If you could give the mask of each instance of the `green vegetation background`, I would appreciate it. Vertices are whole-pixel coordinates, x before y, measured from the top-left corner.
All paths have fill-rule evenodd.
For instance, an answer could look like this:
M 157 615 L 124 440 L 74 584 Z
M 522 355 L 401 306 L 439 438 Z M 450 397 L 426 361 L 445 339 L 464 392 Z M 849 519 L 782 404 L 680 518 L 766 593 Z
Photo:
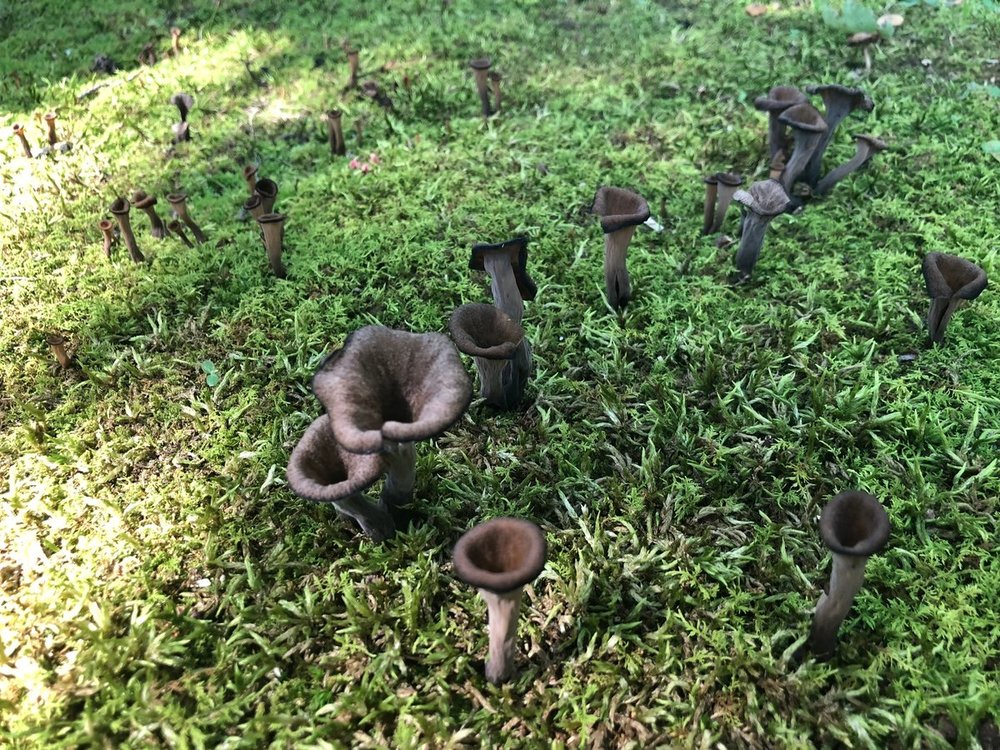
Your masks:
M 1000 568 L 996 517 L 1000 431 L 1000 303 L 994 287 L 953 319 L 944 347 L 927 348 L 920 260 L 927 251 L 956 252 L 1000 274 L 999 163 L 982 145 L 998 137 L 1000 15 L 994 2 L 896 4 L 906 23 L 875 49 L 871 74 L 811 3 L 788 3 L 752 19 L 738 2 L 415 3 L 39 1 L 0 4 L 2 131 L 19 120 L 41 148 L 44 111 L 56 108 L 72 152 L 26 161 L 12 136 L 0 140 L 0 617 L 0 745 L 18 748 L 508 746 L 944 747 L 989 741 L 1000 706 Z M 331 510 L 297 501 L 283 481 L 289 450 L 320 409 L 307 384 L 321 358 L 361 324 L 440 331 L 457 304 L 488 299 L 487 279 L 466 269 L 470 244 L 530 234 L 530 268 L 540 290 L 525 319 L 538 367 L 524 412 L 498 415 L 476 402 L 456 429 L 417 450 L 421 524 L 385 544 L 371 545 Z M 803 214 L 775 220 L 752 284 L 732 286 L 732 252 L 700 237 L 701 175 L 727 168 L 764 178 L 766 122 L 750 102 L 774 84 L 857 83 L 876 100 L 875 112 L 841 127 L 829 163 L 850 157 L 852 131 L 881 135 L 893 148 Z M 498 690 L 483 682 L 484 605 L 450 575 L 450 546 L 469 525 L 503 513 L 534 518 L 548 533 L 551 562 L 525 597 L 518 680 Z M 867 489 L 887 504 L 894 528 L 889 548 L 873 560 L 834 661 L 793 663 L 830 567 L 814 521 L 827 498 L 851 486 Z M 194 249 L 150 238 L 144 217 L 132 214 L 148 265 L 103 259 L 96 225 L 115 196 L 141 188 L 160 197 L 181 187 L 211 243 Z M 667 231 L 636 234 L 629 257 L 636 297 L 621 322 L 601 302 L 602 236 L 586 209 L 602 182 L 640 190 Z M 280 185 L 290 280 L 273 279 L 254 229 L 235 220 L 246 190 L 239 169 L 253 160 Z M 504 112 L 484 126 L 466 61 L 488 53 L 503 76 Z M 343 87 L 347 69 L 339 45 L 347 35 L 361 50 L 362 78 L 378 79 L 395 103 L 392 116 Z M 344 108 L 349 150 L 382 161 L 366 175 L 329 156 L 321 112 Z M 193 93 L 192 143 L 170 148 L 173 92 Z M 43 337 L 64 331 L 79 367 L 59 372 Z M 99 52 L 123 65 L 112 77 L 87 72 Z M 184 55 L 165 58 L 171 24 L 183 28 Z M 135 55 L 155 39 L 160 62 L 139 68 Z

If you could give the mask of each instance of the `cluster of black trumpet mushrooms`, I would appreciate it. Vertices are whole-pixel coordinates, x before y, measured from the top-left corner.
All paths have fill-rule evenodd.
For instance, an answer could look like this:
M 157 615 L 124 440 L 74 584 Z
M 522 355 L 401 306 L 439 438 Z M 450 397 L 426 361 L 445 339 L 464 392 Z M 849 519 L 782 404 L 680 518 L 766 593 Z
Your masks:
M 189 248 L 194 246 L 185 231 L 185 227 L 190 230 L 198 244 L 206 243 L 207 237 L 191 216 L 187 204 L 187 194 L 182 192 L 169 193 L 166 197 L 174 217 L 165 224 L 156 211 L 157 198 L 138 189 L 133 194 L 131 202 L 123 196 L 118 196 L 108 209 L 116 221 L 105 219 L 100 220 L 98 225 L 103 237 L 103 251 L 107 258 L 111 260 L 117 235 L 122 239 L 133 262 L 140 263 L 145 262 L 145 257 L 138 245 L 130 219 L 130 213 L 133 206 L 146 214 L 150 222 L 152 236 L 160 241 L 174 235 Z
M 63 141 L 59 139 L 56 126 L 58 116 L 55 111 L 49 111 L 42 116 L 47 128 L 47 144 L 37 154 L 33 153 L 25 126 L 16 122 L 12 126 L 12 133 L 18 140 L 26 158 L 39 158 L 45 156 L 54 151 L 63 152 L 70 150 L 73 145 L 68 141 Z

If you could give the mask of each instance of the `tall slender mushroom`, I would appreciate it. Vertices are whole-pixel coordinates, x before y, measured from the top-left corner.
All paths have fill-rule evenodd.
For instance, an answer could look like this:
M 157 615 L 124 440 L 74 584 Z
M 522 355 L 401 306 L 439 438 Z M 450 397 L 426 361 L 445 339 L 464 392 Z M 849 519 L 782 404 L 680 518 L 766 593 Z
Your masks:
M 180 122 L 186 122 L 188 115 L 194 104 L 194 100 L 191 95 L 183 92 L 179 92 L 174 94 L 170 99 L 170 103 L 178 108 Z
M 323 362 L 312 381 L 313 390 L 328 412 L 335 438 L 344 449 L 355 453 L 384 455 L 388 464 L 388 474 L 381 497 L 391 507 L 408 504 L 412 499 L 415 479 L 415 441 L 429 439 L 442 433 L 461 418 L 471 399 L 471 383 L 457 351 L 447 336 L 437 333 L 416 334 L 372 325 L 360 328 L 349 336 L 342 347 Z
M 107 258 L 111 260 L 112 254 L 112 248 L 114 241 L 114 233 L 113 235 L 114 224 L 111 220 L 103 219 L 98 224 L 103 236 L 103 251 Z
M 468 65 L 473 71 L 478 94 L 480 98 L 482 114 L 484 118 L 488 118 L 491 114 L 490 100 L 488 82 L 488 73 L 491 66 L 491 59 L 486 57 L 471 60 Z
M 819 526 L 823 541 L 832 553 L 833 565 L 828 594 L 821 595 L 816 608 L 809 641 L 811 650 L 821 659 L 830 658 L 836 647 L 838 631 L 863 583 L 866 564 L 869 557 L 883 549 L 889 537 L 890 525 L 888 514 L 875 497 L 863 491 L 846 491 L 833 498 L 822 510 Z
M 500 85 L 502 80 L 502 76 L 499 72 L 490 70 L 488 74 L 488 78 L 493 97 L 493 106 L 494 112 L 499 113 L 501 109 L 501 104 L 502 98 Z
M 703 178 L 703 182 L 706 190 L 704 204 L 704 210 L 702 235 L 710 234 L 714 223 L 715 210 L 718 197 L 718 181 L 715 175 L 711 175 Z
M 12 127 L 12 132 L 19 140 L 21 144 L 23 152 L 27 158 L 32 158 L 32 152 L 25 133 L 23 126 L 18 123 L 14 123 Z
M 512 409 L 520 402 L 527 379 L 526 373 L 522 373 L 513 360 L 524 339 L 523 327 L 494 305 L 479 303 L 470 303 L 458 307 L 452 314 L 449 321 L 449 331 L 459 351 L 473 357 L 479 374 L 481 393 L 486 402 L 500 409 Z
M 767 228 L 771 220 L 785 211 L 790 206 L 790 199 L 778 181 L 769 179 L 752 183 L 747 191 L 739 190 L 734 194 L 734 200 L 741 204 L 743 208 L 742 233 L 738 250 L 735 257 L 735 263 L 743 278 L 749 278 L 759 257 L 764 241 Z
M 145 258 L 137 244 L 130 223 L 129 214 L 131 206 L 128 200 L 123 197 L 118 197 L 109 208 L 110 212 L 114 215 L 118 223 L 121 236 L 129 252 L 132 261 L 138 263 L 144 262 Z
M 282 279 L 286 278 L 287 273 L 281 259 L 283 248 L 284 226 L 285 216 L 277 213 L 263 213 L 257 218 L 262 234 L 271 270 L 276 277 Z
M 485 672 L 489 682 L 497 686 L 514 676 L 517 630 L 523 587 L 537 578 L 546 563 L 547 546 L 544 534 L 538 526 L 526 520 L 513 518 L 497 518 L 472 528 L 459 539 L 453 551 L 453 563 L 456 575 L 463 582 L 476 587 L 487 606 L 489 651 Z
M 605 236 L 604 271 L 605 284 L 608 301 L 613 308 L 620 309 L 626 306 L 631 296 L 630 278 L 626 263 L 627 250 L 636 228 L 651 217 L 647 201 L 636 193 L 622 188 L 602 186 L 597 190 L 591 212 L 600 217 L 601 228 Z
M 58 142 L 58 137 L 56 131 L 57 112 L 51 111 L 44 114 L 44 120 L 48 127 L 48 143 L 53 146 Z
M 330 110 L 326 114 L 328 129 L 329 144 L 333 155 L 346 155 L 346 148 L 342 126 L 342 114 L 340 110 Z
M 825 195 L 840 181 L 850 174 L 864 166 L 877 154 L 887 148 L 887 144 L 878 137 L 865 134 L 855 135 L 856 145 L 856 153 L 850 160 L 839 166 L 823 177 L 818 183 L 815 191 L 817 195 Z
M 743 183 L 742 177 L 735 173 L 727 173 L 719 172 L 703 179 L 706 185 L 705 212 L 703 230 L 703 234 L 710 234 L 721 231 L 729 206 L 736 191 Z
M 353 519 L 370 538 L 377 542 L 391 537 L 395 532 L 395 523 L 384 500 L 376 503 L 362 494 L 385 473 L 385 460 L 380 454 L 368 455 L 347 452 L 336 442 L 329 417 L 325 414 L 312 422 L 291 453 L 286 474 L 289 486 L 300 497 L 315 502 L 332 504 L 338 512 Z
M 820 176 L 823 156 L 840 123 L 853 111 L 872 112 L 874 105 L 873 100 L 861 90 L 836 84 L 809 85 L 806 90 L 811 94 L 818 94 L 824 102 L 823 120 L 827 127 L 810 159 L 805 171 L 805 180 L 812 188 L 816 189 Z
M 72 364 L 72 360 L 65 347 L 66 341 L 62 335 L 58 334 L 51 334 L 46 337 L 46 342 L 62 369 L 69 369 Z
M 179 27 L 173 26 L 170 30 L 172 41 L 172 49 L 174 56 L 180 55 L 182 50 L 180 43 L 180 38 L 182 31 Z
M 139 190 L 134 192 L 132 200 L 133 205 L 147 214 L 151 224 L 151 232 L 155 239 L 162 239 L 168 235 L 167 230 L 159 216 L 157 215 L 155 207 L 157 200 L 154 196 L 149 195 Z
M 349 78 L 346 85 L 348 89 L 353 88 L 357 86 L 357 75 L 359 63 L 359 50 L 353 48 L 349 48 L 345 50 L 347 57 L 349 68 Z
M 757 97 L 754 102 L 754 107 L 759 111 L 767 112 L 769 117 L 769 133 L 768 137 L 769 151 L 769 158 L 773 160 L 777 154 L 786 150 L 788 144 L 785 135 L 785 124 L 780 121 L 779 117 L 789 107 L 807 102 L 807 96 L 796 87 L 788 86 L 775 86 L 767 94 Z
M 193 248 L 194 246 L 185 233 L 183 228 L 183 224 L 177 219 L 174 219 L 168 222 L 167 226 L 170 232 L 176 235 L 181 240 L 183 244 L 189 248 Z
M 778 119 L 791 128 L 794 146 L 791 156 L 788 160 L 780 182 L 787 193 L 791 194 L 792 188 L 797 178 L 802 174 L 819 145 L 824 133 L 829 131 L 827 124 L 817 110 L 811 104 L 803 103 L 786 109 Z
M 269 178 L 256 180 L 255 193 L 260 196 L 264 213 L 272 213 L 278 192 L 278 186 L 276 182 Z
M 182 192 L 167 194 L 167 199 L 176 215 L 192 232 L 196 240 L 199 244 L 207 242 L 207 237 L 204 233 L 191 217 L 186 203 L 187 195 Z
M 987 277 L 985 271 L 975 263 L 954 255 L 932 252 L 925 256 L 922 266 L 926 287 L 931 300 L 927 321 L 929 337 L 936 345 L 942 342 L 948 325 L 952 316 L 959 308 L 980 295 L 987 285 Z
M 245 166 L 243 169 L 243 176 L 247 184 L 250 195 L 254 195 L 257 182 L 258 165 L 251 164 Z

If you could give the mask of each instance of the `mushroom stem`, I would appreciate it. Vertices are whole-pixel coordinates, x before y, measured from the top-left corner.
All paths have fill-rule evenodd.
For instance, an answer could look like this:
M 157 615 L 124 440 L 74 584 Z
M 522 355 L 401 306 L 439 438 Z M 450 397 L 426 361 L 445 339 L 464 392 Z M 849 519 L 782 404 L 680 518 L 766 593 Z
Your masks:
M 932 299 L 927 319 L 928 331 L 931 341 L 936 344 L 942 343 L 946 330 L 951 318 L 957 310 L 965 304 L 966 300 L 959 297 L 946 298 L 940 297 Z
M 278 186 L 276 182 L 269 178 L 265 178 L 256 182 L 255 189 L 255 193 L 260 196 L 264 213 L 272 213 L 278 192 Z
M 172 49 L 175 56 L 181 54 L 180 37 L 182 32 L 179 27 L 171 27 L 170 31 L 172 39 Z
M 366 535 L 376 542 L 381 542 L 393 536 L 396 530 L 394 522 L 384 501 L 375 502 L 365 495 L 359 493 L 331 502 L 338 512 L 354 520 Z
M 381 500 L 389 506 L 405 505 L 412 501 L 415 483 L 416 460 L 415 453 L 415 448 L 412 442 L 406 442 L 400 443 L 386 440 L 383 452 L 388 462 L 388 472 L 383 487 Z
M 66 369 L 70 368 L 71 364 L 71 359 L 65 348 L 65 339 L 56 333 L 47 337 L 46 341 L 57 360 L 61 368 Z
M 488 619 L 489 654 L 485 669 L 486 677 L 491 684 L 498 685 L 510 678 L 514 671 L 517 630 L 523 587 L 518 587 L 511 591 L 499 593 L 480 588 L 479 593 L 487 605 Z
M 818 195 L 825 195 L 840 181 L 869 162 L 878 151 L 885 148 L 885 144 L 879 139 L 866 136 L 856 136 L 856 151 L 854 156 L 848 161 L 833 170 L 819 181 L 815 191 Z
M 259 219 L 265 213 L 260 195 L 254 194 L 243 204 L 244 210 L 251 214 L 255 220 Z
M 342 128 L 341 113 L 338 109 L 327 112 L 328 136 L 332 155 L 346 155 L 346 146 Z
M 497 408 L 506 410 L 515 407 L 521 400 L 527 379 L 526 369 L 530 369 L 530 364 L 526 367 L 523 361 L 519 361 L 519 354 L 522 359 L 526 356 L 530 362 L 530 350 L 525 339 L 523 340 L 512 359 L 490 359 L 483 357 L 474 357 L 480 381 L 481 394 L 486 402 Z
M 798 177 L 806 169 L 813 154 L 817 152 L 823 133 L 794 129 L 794 148 L 791 156 L 786 165 L 780 181 L 786 192 L 790 194 L 795 181 Z
M 758 260 L 763 246 L 767 228 L 773 217 L 759 215 L 752 212 L 746 212 L 742 222 L 742 232 L 739 246 L 735 258 L 736 266 L 744 277 L 749 277 Z
M 99 227 L 103 236 L 103 249 L 104 253 L 109 260 L 112 256 L 112 248 L 114 240 L 113 229 L 113 223 L 109 220 L 104 219 L 99 222 Z
M 263 213 L 257 220 L 262 232 L 264 244 L 266 249 L 270 266 L 273 273 L 277 278 L 282 279 L 286 278 L 287 272 L 282 262 L 283 242 L 284 230 L 283 225 L 285 217 L 281 214 L 271 213 Z
M 15 123 L 12 127 L 13 132 L 20 142 L 24 153 L 27 158 L 32 158 L 32 152 L 24 131 L 24 127 L 19 124 Z
M 721 231 L 725 218 L 734 195 L 737 189 L 739 189 L 740 184 L 727 184 L 720 180 L 718 187 L 718 198 L 712 226 L 709 233 L 713 233 Z
M 132 261 L 138 263 L 144 262 L 145 258 L 139 249 L 132 231 L 129 218 L 130 204 L 125 198 L 119 197 L 110 207 L 110 211 L 115 217 L 118 223 L 121 236 L 129 252 Z
M 57 117 L 56 112 L 50 112 L 45 114 L 44 119 L 48 127 L 48 140 L 50 145 L 55 145 L 58 141 L 55 125 Z
M 186 203 L 187 194 L 179 193 L 167 195 L 167 199 L 176 215 L 192 232 L 197 243 L 201 244 L 207 242 L 207 237 L 190 216 Z
M 704 214 L 702 235 L 710 234 L 714 223 L 715 208 L 718 194 L 718 182 L 711 178 L 705 178 L 705 182 L 706 192 L 704 206 Z
M 149 219 L 151 224 L 151 233 L 155 238 L 162 239 L 167 236 L 167 229 L 155 210 L 156 199 L 148 196 L 143 191 L 136 191 L 133 195 L 133 204 L 145 213 Z
M 607 298 L 612 307 L 616 309 L 625 308 L 631 296 L 630 278 L 626 265 L 627 249 L 637 226 L 631 225 L 606 234 L 605 235 L 604 272 Z
M 470 66 L 473 70 L 476 87 L 481 103 L 482 116 L 487 119 L 492 113 L 490 103 L 490 96 L 488 78 L 491 62 L 488 58 L 481 58 L 470 61 Z
M 359 51 L 355 49 L 349 49 L 346 51 L 349 68 L 349 78 L 347 84 L 347 88 L 353 88 L 357 86 L 357 74 L 359 63 Z
M 786 136 L 786 126 L 780 119 L 781 111 L 777 110 L 773 110 L 769 112 L 768 142 L 769 146 L 769 157 L 773 160 L 779 153 L 783 153 L 787 147 Z
M 183 226 L 181 222 L 175 219 L 169 222 L 167 226 L 170 231 L 178 236 L 181 241 L 189 248 L 193 248 L 193 244 L 183 230 Z
M 502 78 L 499 73 L 491 71 L 488 76 L 489 81 L 493 96 L 493 111 L 499 113 L 501 109 L 501 99 L 502 101 L 500 83 Z
M 810 635 L 810 648 L 819 658 L 827 658 L 833 654 L 837 641 L 837 633 L 851 606 L 856 595 L 862 586 L 868 557 L 855 556 L 833 553 L 833 565 L 828 594 L 822 594 L 817 605 Z
M 501 253 L 490 253 L 485 256 L 484 261 L 485 272 L 491 277 L 491 289 L 495 304 L 516 323 L 520 323 L 523 319 L 524 307 L 523 299 L 519 290 L 512 265 L 509 256 Z

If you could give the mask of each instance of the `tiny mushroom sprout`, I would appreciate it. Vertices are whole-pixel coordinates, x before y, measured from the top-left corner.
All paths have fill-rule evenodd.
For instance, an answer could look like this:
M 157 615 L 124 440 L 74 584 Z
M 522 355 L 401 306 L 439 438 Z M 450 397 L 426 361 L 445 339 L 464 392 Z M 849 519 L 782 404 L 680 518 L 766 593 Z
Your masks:
M 816 608 L 809 641 L 810 649 L 820 658 L 830 658 L 836 647 L 838 631 L 863 583 L 866 564 L 869 557 L 883 549 L 890 534 L 890 521 L 885 509 L 874 496 L 862 491 L 846 491 L 833 498 L 822 510 L 819 525 L 822 540 L 832 553 L 833 566 L 828 593 L 821 595 Z
M 596 192 L 592 212 L 600 218 L 601 227 L 605 237 L 604 272 L 607 297 L 612 307 L 618 309 L 624 308 L 631 297 L 631 286 L 626 264 L 627 249 L 637 226 L 646 222 L 650 217 L 650 211 L 646 200 L 636 193 L 622 188 L 602 186 Z
M 816 187 L 816 194 L 825 195 L 840 181 L 850 174 L 864 166 L 877 154 L 887 148 L 887 144 L 878 137 L 865 134 L 855 135 L 856 147 L 856 153 L 851 159 L 833 170 L 821 179 Z
M 194 221 L 190 215 L 187 205 L 187 195 L 182 192 L 167 194 L 167 200 L 176 215 L 192 232 L 196 240 L 199 244 L 207 242 L 207 237 L 201 229 Z
M 794 146 L 791 156 L 788 160 L 781 178 L 781 183 L 786 193 L 790 193 L 797 178 L 805 171 L 823 136 L 828 130 L 828 125 L 816 109 L 807 102 L 789 108 L 782 113 L 779 119 L 791 128 Z
M 786 211 L 791 202 L 787 194 L 778 181 L 769 179 L 753 183 L 748 190 L 738 190 L 733 199 L 742 205 L 744 213 L 740 243 L 735 259 L 735 263 L 743 278 L 749 278 L 759 257 L 764 241 L 767 228 L 772 219 Z
M 781 113 L 792 106 L 807 102 L 807 96 L 796 87 L 788 86 L 775 86 L 767 94 L 757 97 L 754 102 L 754 106 L 757 110 L 767 112 L 769 117 L 769 133 L 768 137 L 769 151 L 769 157 L 773 160 L 776 154 L 786 150 L 785 125 L 779 119 Z
M 346 451 L 336 441 L 328 415 L 323 415 L 312 422 L 291 453 L 287 469 L 287 479 L 290 487 L 300 497 L 315 502 L 332 504 L 340 513 L 353 519 L 369 537 L 376 541 L 386 540 L 395 533 L 395 524 L 384 502 L 375 503 L 362 494 L 385 473 L 385 459 L 379 454 L 357 454 Z
M 481 303 L 469 303 L 461 306 L 454 311 L 449 321 L 449 331 L 459 351 L 474 357 L 480 380 L 481 394 L 488 403 L 501 409 L 514 408 L 521 400 L 528 373 L 521 372 L 514 360 L 524 338 L 523 328 L 500 309 L 492 305 Z
M 166 228 L 163 222 L 158 215 L 155 208 L 157 201 L 155 197 L 147 194 L 140 190 L 134 192 L 132 199 L 133 204 L 136 208 L 144 211 L 147 215 L 151 224 L 151 232 L 154 238 L 161 239 L 165 238 L 168 233 Z
M 131 206 L 128 200 L 123 197 L 119 197 L 110 205 L 109 210 L 118 222 L 120 234 L 129 252 L 132 261 L 138 263 L 144 262 L 145 258 L 137 244 L 131 226 L 129 216 Z
M 491 60 L 487 57 L 470 60 L 469 66 L 473 71 L 478 94 L 481 101 L 481 108 L 483 117 L 489 117 L 492 113 L 490 103 L 490 96 L 488 79 L 488 75 L 491 65 Z
M 706 196 L 704 210 L 703 234 L 710 234 L 720 231 L 724 222 L 726 214 L 736 191 L 743 183 L 742 177 L 736 173 L 719 172 L 703 179 L 706 185 Z
M 371 325 L 360 328 L 348 337 L 343 347 L 325 360 L 313 378 L 312 388 L 327 410 L 336 441 L 347 451 L 365 454 L 384 454 L 388 464 L 388 476 L 383 487 L 382 498 L 390 507 L 411 502 L 415 479 L 415 452 L 413 443 L 440 435 L 461 418 L 471 399 L 471 383 L 458 353 L 448 337 L 439 333 L 412 333 Z
M 286 278 L 287 272 L 282 260 L 285 216 L 277 213 L 263 213 L 255 218 L 260 227 L 270 267 L 274 276 L 280 279 Z
M 12 127 L 13 134 L 19 139 L 24 155 L 30 159 L 32 156 L 32 152 L 23 127 L 20 123 L 15 123 Z
M 875 106 L 873 100 L 861 90 L 836 84 L 809 85 L 806 90 L 811 94 L 818 94 L 824 102 L 823 120 L 827 127 L 810 159 L 805 171 L 805 178 L 810 187 L 816 188 L 821 170 L 822 158 L 840 123 L 853 111 L 871 112 Z
M 178 219 L 173 219 L 168 222 L 167 226 L 170 232 L 174 234 L 181 240 L 183 244 L 189 248 L 193 248 L 193 244 L 187 236 L 183 229 L 183 225 Z
M 514 518 L 497 518 L 472 528 L 459 539 L 453 551 L 453 563 L 456 575 L 461 581 L 476 587 L 487 606 L 489 654 L 485 670 L 488 681 L 495 685 L 510 679 L 514 673 L 517 630 L 523 587 L 537 578 L 545 565 L 547 548 L 544 532 L 532 522 Z
M 987 276 L 984 270 L 974 263 L 958 256 L 933 252 L 925 256 L 922 267 L 927 290 L 931 300 L 927 321 L 929 337 L 933 343 L 941 343 L 950 320 L 957 309 L 980 295 L 987 287 Z

